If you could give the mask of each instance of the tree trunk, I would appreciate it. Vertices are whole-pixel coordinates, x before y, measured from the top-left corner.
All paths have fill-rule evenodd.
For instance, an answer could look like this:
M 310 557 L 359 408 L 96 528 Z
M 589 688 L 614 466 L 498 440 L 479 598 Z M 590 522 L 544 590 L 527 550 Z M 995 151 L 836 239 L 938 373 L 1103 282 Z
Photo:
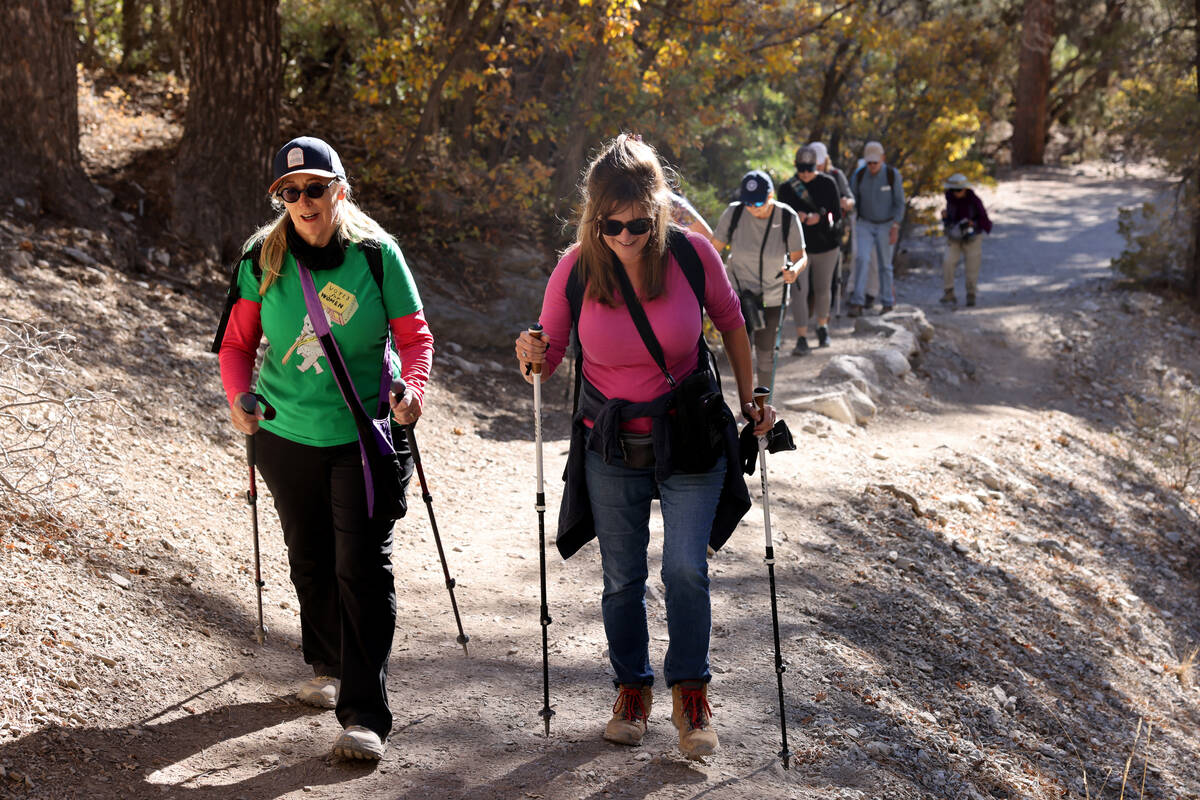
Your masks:
M 1044 163 L 1048 118 L 1047 112 L 1050 78 L 1050 58 L 1054 43 L 1054 0 L 1025 0 L 1021 37 L 1013 123 L 1012 160 L 1015 165 Z
M 143 44 L 142 27 L 143 0 L 122 0 L 122 21 L 121 29 L 122 51 L 121 68 L 127 70 L 131 68 L 134 57 Z
M 270 161 L 278 142 L 278 125 L 281 85 L 280 23 L 277 0 L 185 0 L 182 28 L 187 31 L 187 44 L 189 96 L 175 170 L 171 222 L 176 234 L 216 246 L 223 258 L 231 258 L 253 227 L 270 215 L 264 195 L 270 182 Z
M 7 55 L 0 62 L 0 136 L 5 143 L 0 149 L 0 172 L 6 176 L 0 183 L 0 199 L 22 198 L 38 208 L 77 222 L 90 214 L 98 197 L 82 169 L 80 156 L 76 73 L 78 50 L 71 0 L 8 0 L 0 4 L 0 46 Z

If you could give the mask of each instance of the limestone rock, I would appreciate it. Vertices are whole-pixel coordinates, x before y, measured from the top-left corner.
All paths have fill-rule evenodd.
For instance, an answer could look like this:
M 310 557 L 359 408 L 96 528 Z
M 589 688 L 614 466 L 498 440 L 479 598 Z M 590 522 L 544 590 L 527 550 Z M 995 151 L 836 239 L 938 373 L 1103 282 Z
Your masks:
M 803 396 L 784 401 L 784 408 L 795 411 L 812 411 L 848 425 L 856 424 L 857 419 L 844 393 L 840 391 L 827 391 L 819 393 Z
M 838 355 L 830 359 L 818 376 L 820 380 L 831 382 L 851 381 L 855 382 L 860 390 L 874 397 L 879 395 L 879 375 L 875 364 L 871 358 L 851 355 Z
M 883 371 L 895 377 L 901 377 L 911 371 L 911 365 L 907 357 L 897 349 L 888 347 L 873 351 L 869 354 L 872 361 Z

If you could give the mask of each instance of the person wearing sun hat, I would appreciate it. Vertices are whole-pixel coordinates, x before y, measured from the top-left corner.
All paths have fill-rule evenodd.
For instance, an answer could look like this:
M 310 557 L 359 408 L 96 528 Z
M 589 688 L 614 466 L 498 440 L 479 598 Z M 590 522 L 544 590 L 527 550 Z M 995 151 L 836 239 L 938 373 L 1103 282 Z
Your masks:
M 947 240 L 947 248 L 943 264 L 944 293 L 939 302 L 952 306 L 957 304 L 955 289 L 955 276 L 960 260 L 964 263 L 966 294 L 966 306 L 971 307 L 976 306 L 978 281 L 982 262 L 982 233 L 990 234 L 993 227 L 982 201 L 973 190 L 967 177 L 960 173 L 954 173 L 944 183 L 946 207 L 942 214 L 943 227 Z
M 332 145 L 320 139 L 303 135 L 286 143 L 273 158 L 273 180 L 267 189 L 279 216 L 252 235 L 242 257 L 234 267 L 224 313 L 214 344 L 235 430 L 252 438 L 257 468 L 270 489 L 279 516 L 300 611 L 301 653 L 314 674 L 296 693 L 301 703 L 334 710 L 343 729 L 334 742 L 333 755 L 348 759 L 378 760 L 383 754 L 392 723 L 386 688 L 387 665 L 397 616 L 392 564 L 393 522 L 370 515 L 357 426 L 308 315 L 300 270 L 310 273 L 350 380 L 366 410 L 389 405 L 396 423 L 412 424 L 420 417 L 432 359 L 433 341 L 413 278 L 394 238 L 354 203 L 344 167 Z M 398 367 L 408 389 L 401 395 L 380 397 L 385 359 Z M 241 404 L 252 391 L 265 398 L 277 413 L 265 419 L 255 397 L 251 414 Z M 262 337 L 268 340 L 256 388 L 250 383 Z

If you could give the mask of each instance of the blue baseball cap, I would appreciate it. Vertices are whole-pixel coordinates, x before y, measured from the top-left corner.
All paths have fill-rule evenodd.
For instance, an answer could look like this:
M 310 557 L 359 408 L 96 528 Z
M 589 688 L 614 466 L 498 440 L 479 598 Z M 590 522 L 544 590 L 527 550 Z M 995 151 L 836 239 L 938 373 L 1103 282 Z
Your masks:
M 766 202 L 769 195 L 773 190 L 773 183 L 771 179 L 765 172 L 758 170 L 752 170 L 744 175 L 741 181 L 739 198 L 740 202 L 749 205 L 760 205 Z
M 328 143 L 315 137 L 301 136 L 293 139 L 279 149 L 273 160 L 273 182 L 268 190 L 268 194 L 273 194 L 282 180 L 289 175 L 296 173 L 312 174 L 330 178 L 346 179 L 346 175 L 338 154 Z

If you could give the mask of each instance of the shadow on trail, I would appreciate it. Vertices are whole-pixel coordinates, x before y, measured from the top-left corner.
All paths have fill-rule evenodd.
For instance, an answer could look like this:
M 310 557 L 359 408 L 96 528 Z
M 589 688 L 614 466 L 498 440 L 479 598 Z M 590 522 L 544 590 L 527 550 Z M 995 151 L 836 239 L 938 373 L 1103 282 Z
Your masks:
M 1120 634 L 1121 622 L 1074 569 L 1094 553 L 1066 559 L 1045 555 L 1055 575 L 1041 583 L 1025 578 L 1021 561 L 1012 565 L 962 550 L 946 532 L 926 528 L 898 503 L 869 498 L 854 501 L 855 519 L 840 519 L 824 528 L 838 546 L 810 569 L 780 568 L 781 636 L 798 675 L 789 674 L 789 722 L 798 723 L 796 751 L 809 739 L 824 755 L 814 769 L 842 786 L 852 774 L 900 778 L 923 793 L 957 797 L 968 786 L 991 797 L 1049 797 L 1075 783 L 1085 765 L 1094 794 L 1109 767 L 1119 774 L 1136 721 L 1147 713 L 1145 684 L 1155 682 L 1149 671 L 1131 676 L 1121 651 L 1138 654 Z M 1148 780 L 1146 797 L 1176 797 L 1200 787 L 1195 768 L 1186 766 L 1189 745 L 1171 732 L 1200 724 L 1194 709 L 1186 703 L 1170 713 L 1171 725 L 1155 727 L 1163 773 Z M 1056 523 L 1050 510 L 1035 515 L 1047 529 L 1074 528 L 1090 543 L 1109 538 L 1097 525 L 1097 511 L 1105 499 L 1076 492 L 1078 517 Z M 1196 636 L 1183 593 L 1168 604 L 1146 596 L 1146 605 L 1172 608 L 1178 639 Z M 890 578 L 876 576 L 894 572 L 880 561 L 884 546 L 912 556 L 913 567 Z M 842 757 L 854 741 L 887 743 L 887 751 L 857 762 Z M 1141 594 L 1141 567 L 1131 560 L 1117 568 Z M 1165 704 L 1178 695 L 1172 681 L 1149 691 Z M 746 621 L 747 631 L 765 639 L 764 620 Z M 1042 486 L 1042 495 L 1059 496 L 1067 487 Z M 997 687 L 1017 702 L 1010 708 L 997 698 Z M 1125 688 L 1132 682 L 1142 696 L 1132 697 Z M 768 603 L 760 586 L 754 604 Z M 1062 589 L 1069 602 L 1050 593 Z
M 361 771 L 333 768 L 326 757 L 312 757 L 274 769 L 259 769 L 254 763 L 278 749 L 272 743 L 235 749 L 228 762 L 170 781 L 155 775 L 162 770 L 220 744 L 284 723 L 322 712 L 280 699 L 220 707 L 194 715 L 187 715 L 162 723 L 134 724 L 121 728 L 46 728 L 0 747 L 0 760 L 23 772 L 28 764 L 37 761 L 39 778 L 26 796 L 37 797 L 52 786 L 56 797 L 102 798 L 194 798 L 198 800 L 225 800 L 240 796 L 259 798 L 275 797 L 313 785 L 332 784 L 358 775 Z M 251 769 L 256 773 L 244 779 L 220 785 L 197 785 L 197 781 L 220 772 Z M 171 711 L 174 706 L 150 716 L 151 720 Z

